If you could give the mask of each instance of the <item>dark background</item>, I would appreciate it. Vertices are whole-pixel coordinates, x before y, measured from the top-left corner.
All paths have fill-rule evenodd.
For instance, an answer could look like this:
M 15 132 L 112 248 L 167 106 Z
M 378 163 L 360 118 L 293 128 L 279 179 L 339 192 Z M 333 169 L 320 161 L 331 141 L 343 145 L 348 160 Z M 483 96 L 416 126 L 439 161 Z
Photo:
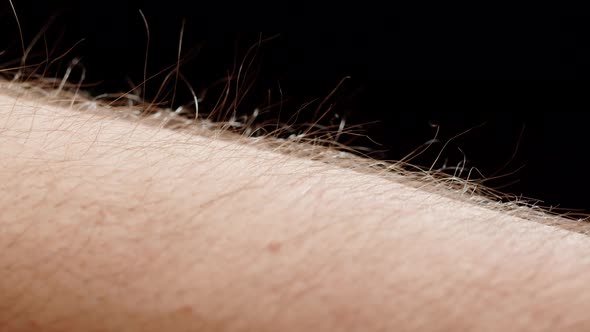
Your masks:
M 151 34 L 148 73 L 152 75 L 176 62 L 180 29 L 185 18 L 181 71 L 199 94 L 229 74 L 254 45 L 253 75 L 256 81 L 250 96 L 240 107 L 240 112 L 251 113 L 254 108 L 282 101 L 281 119 L 285 121 L 305 103 L 316 100 L 309 108 L 300 111 L 300 121 L 314 119 L 314 109 L 344 78 L 350 76 L 327 102 L 334 109 L 322 120 L 322 124 L 337 124 L 345 116 L 347 125 L 363 124 L 362 128 L 369 138 L 349 135 L 342 138 L 348 145 L 369 148 L 365 152 L 376 158 L 398 160 L 435 137 L 438 125 L 438 142 L 412 162 L 429 168 L 440 154 L 434 169 L 461 167 L 465 158 L 464 178 L 472 168 L 471 178 L 488 178 L 484 183 L 505 192 L 541 200 L 540 205 L 562 207 L 567 211 L 590 212 L 590 201 L 586 192 L 590 182 L 586 160 L 590 133 L 587 113 L 590 109 L 587 40 L 579 36 L 581 31 L 588 31 L 584 18 L 572 18 L 500 29 L 502 22 L 481 27 L 441 25 L 426 26 L 421 22 L 380 21 L 382 26 L 365 26 L 361 29 L 336 26 L 332 29 L 284 32 L 225 32 L 223 21 L 214 26 L 199 25 L 198 15 L 170 0 L 167 7 L 132 1 L 118 3 L 114 8 L 106 2 L 89 10 L 84 2 L 40 2 L 14 0 L 27 45 L 48 21 L 52 23 L 31 54 L 31 59 L 44 59 L 46 46 L 54 58 L 76 45 L 49 73 L 62 76 L 70 60 L 77 56 L 86 70 L 87 89 L 95 93 L 128 91 L 131 83 L 142 83 L 147 33 L 138 9 L 142 9 L 149 23 Z M 15 20 L 8 1 L 0 1 L 0 63 L 5 68 L 22 53 Z M 189 90 L 180 84 L 173 108 L 191 101 Z M 159 75 L 147 84 L 147 97 L 153 99 L 164 77 Z M 76 80 L 80 72 L 75 70 L 71 77 Z M 160 99 L 171 102 L 168 94 Z M 263 43 L 257 42 L 270 37 L 275 37 Z

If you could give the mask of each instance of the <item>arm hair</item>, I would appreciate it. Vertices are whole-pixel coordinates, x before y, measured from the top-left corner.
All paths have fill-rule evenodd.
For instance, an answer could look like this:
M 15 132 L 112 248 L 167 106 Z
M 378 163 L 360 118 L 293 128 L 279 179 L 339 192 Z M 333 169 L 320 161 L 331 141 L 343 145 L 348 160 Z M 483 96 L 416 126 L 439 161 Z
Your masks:
M 431 175 L 414 176 L 398 172 L 396 166 L 374 167 L 373 162 L 311 144 L 300 144 L 268 138 L 254 140 L 168 116 L 135 117 L 132 110 L 113 110 L 87 100 L 77 101 L 72 109 L 59 106 L 56 98 L 40 99 L 14 85 L 0 97 L 0 331 L 69 331 L 94 329 L 104 331 L 244 331 L 529 330 L 582 330 L 590 327 L 585 308 L 590 305 L 590 296 L 583 290 L 588 281 L 590 245 L 586 236 L 542 223 L 568 224 L 566 220 L 524 207 L 506 207 L 452 185 Z

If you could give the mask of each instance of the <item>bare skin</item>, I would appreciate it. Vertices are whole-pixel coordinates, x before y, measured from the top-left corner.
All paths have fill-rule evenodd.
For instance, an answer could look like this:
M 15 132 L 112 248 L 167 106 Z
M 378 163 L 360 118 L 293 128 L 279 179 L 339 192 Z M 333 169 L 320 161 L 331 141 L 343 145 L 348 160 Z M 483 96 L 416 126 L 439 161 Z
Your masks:
M 0 331 L 508 331 L 578 331 L 590 329 L 590 293 L 584 291 L 590 280 L 590 241 L 586 236 L 519 218 L 402 184 L 395 180 L 261 149 L 238 142 L 206 137 L 112 117 L 107 111 L 78 112 L 0 93 Z

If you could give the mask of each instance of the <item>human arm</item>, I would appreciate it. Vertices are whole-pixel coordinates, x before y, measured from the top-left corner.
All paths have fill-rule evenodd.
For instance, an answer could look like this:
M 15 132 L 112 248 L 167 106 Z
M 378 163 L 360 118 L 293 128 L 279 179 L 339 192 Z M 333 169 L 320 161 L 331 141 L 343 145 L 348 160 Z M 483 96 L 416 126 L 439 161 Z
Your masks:
M 590 294 L 584 291 L 590 269 L 590 244 L 586 236 L 554 228 L 404 184 L 400 175 L 386 177 L 283 154 L 232 139 L 163 128 L 151 124 L 115 118 L 105 110 L 79 112 L 28 100 L 0 95 L 0 331 L 281 331 L 500 330 L 579 330 L 590 326 L 585 310 L 590 306 Z

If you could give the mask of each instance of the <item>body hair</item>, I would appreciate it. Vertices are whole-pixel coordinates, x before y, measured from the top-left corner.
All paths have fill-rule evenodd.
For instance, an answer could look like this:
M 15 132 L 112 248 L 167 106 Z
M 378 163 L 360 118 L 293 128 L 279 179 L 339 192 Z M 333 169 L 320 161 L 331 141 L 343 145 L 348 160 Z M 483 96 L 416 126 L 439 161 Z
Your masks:
M 281 121 L 280 117 L 284 104 L 281 88 L 279 102 L 269 101 L 267 106 L 244 113 L 240 107 L 245 97 L 251 92 L 254 81 L 253 68 L 256 55 L 261 45 L 275 37 L 260 37 L 258 42 L 250 47 L 240 62 L 229 71 L 225 78 L 214 84 L 223 86 L 219 95 L 208 95 L 213 86 L 203 89 L 199 95 L 182 73 L 183 56 L 182 51 L 183 27 L 180 32 L 176 62 L 151 75 L 147 72 L 150 41 L 149 21 L 140 10 L 146 29 L 146 49 L 143 81 L 122 93 L 107 93 L 94 96 L 86 91 L 85 73 L 86 69 L 77 57 L 67 63 L 66 72 L 60 77 L 48 77 L 52 66 L 62 61 L 81 41 L 72 46 L 64 53 L 52 59 L 47 58 L 37 61 L 28 59 L 33 48 L 48 26 L 26 47 L 15 7 L 9 0 L 15 15 L 21 40 L 23 57 L 18 61 L 19 65 L 0 69 L 2 93 L 22 99 L 33 99 L 47 104 L 63 106 L 77 112 L 95 112 L 99 109 L 106 109 L 110 112 L 99 116 L 113 116 L 129 121 L 140 121 L 145 124 L 218 139 L 235 141 L 262 149 L 268 149 L 297 158 L 310 159 L 403 183 L 413 187 L 522 218 L 586 234 L 590 232 L 589 216 L 570 213 L 561 213 L 557 210 L 545 207 L 537 200 L 507 195 L 485 186 L 484 182 L 501 177 L 497 172 L 487 179 L 475 167 L 467 168 L 465 160 L 452 169 L 453 175 L 434 169 L 444 150 L 453 139 L 465 133 L 461 133 L 444 143 L 435 160 L 429 168 L 413 165 L 411 161 L 439 142 L 437 125 L 435 137 L 400 160 L 396 161 L 376 160 L 362 149 L 340 142 L 342 135 L 363 136 L 362 125 L 348 125 L 344 116 L 334 116 L 339 121 L 334 125 L 326 125 L 321 122 L 334 113 L 334 102 L 332 97 L 348 77 L 344 77 L 325 97 L 300 106 L 287 121 Z M 174 105 L 179 83 L 184 84 L 191 92 L 193 100 L 177 108 L 168 107 Z M 163 74 L 164 78 L 155 97 L 150 100 L 146 95 L 146 84 Z M 313 121 L 302 123 L 298 121 L 299 115 L 311 106 L 313 110 Z M 215 98 L 209 110 L 201 109 L 200 104 L 206 98 Z M 71 80 L 71 74 L 77 70 L 78 80 Z M 278 114 L 273 118 L 269 110 L 278 109 Z M 482 177 L 474 179 L 473 175 L 478 173 Z M 168 102 L 164 96 L 171 96 Z

